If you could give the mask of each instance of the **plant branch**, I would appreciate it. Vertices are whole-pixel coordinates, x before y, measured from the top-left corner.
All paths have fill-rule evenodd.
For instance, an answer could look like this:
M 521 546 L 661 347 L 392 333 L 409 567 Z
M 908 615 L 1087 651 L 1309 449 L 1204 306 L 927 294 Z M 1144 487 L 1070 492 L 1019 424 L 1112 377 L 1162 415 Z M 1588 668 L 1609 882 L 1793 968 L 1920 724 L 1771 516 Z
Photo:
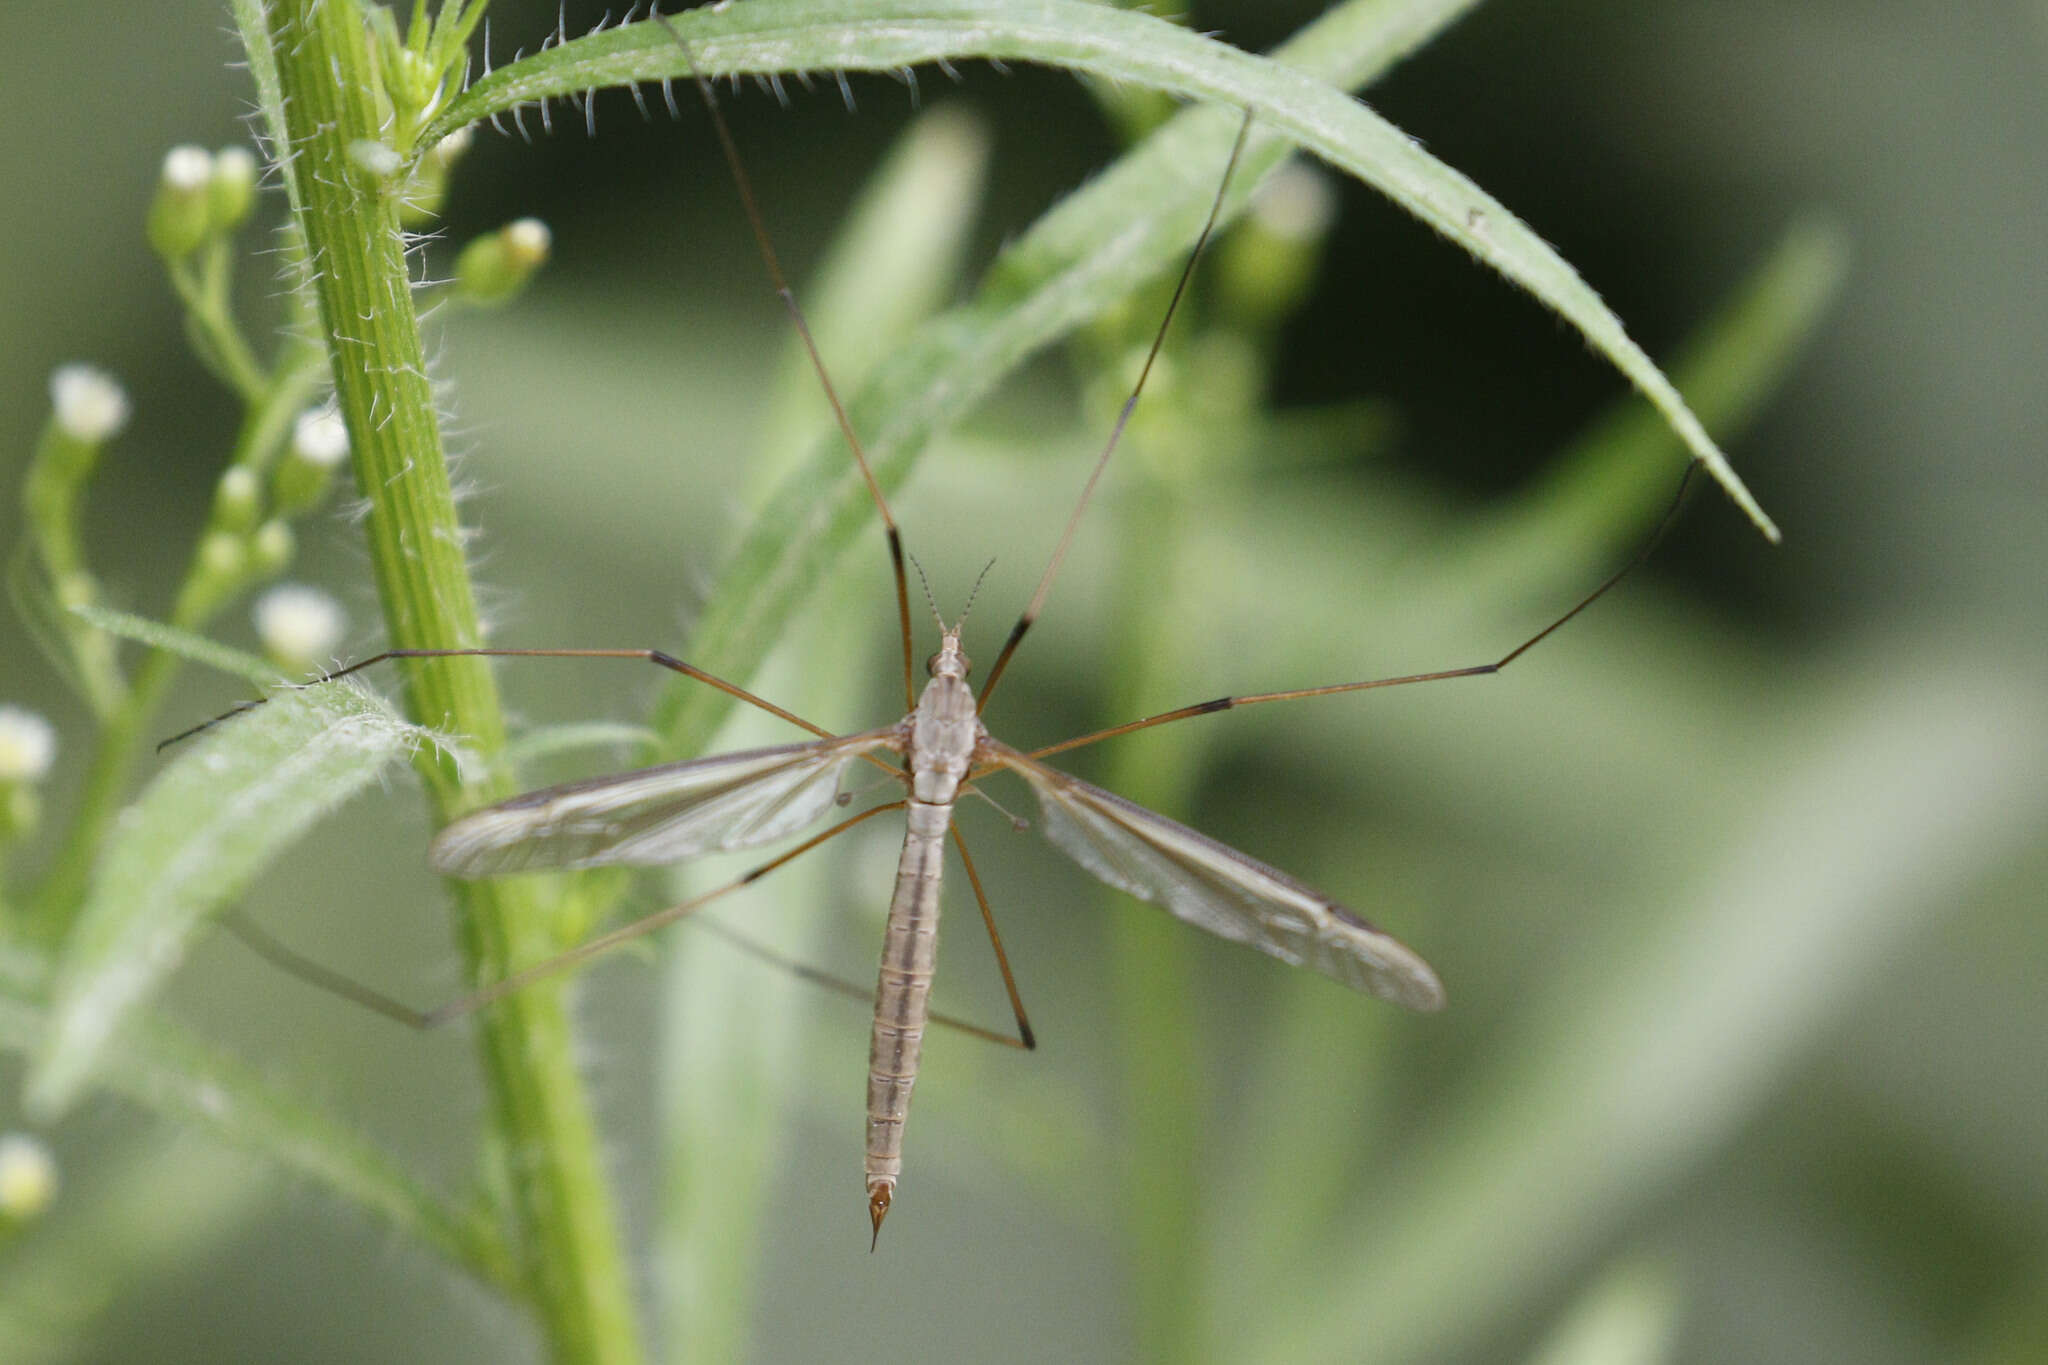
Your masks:
M 475 647 L 480 634 L 397 217 L 396 181 L 379 119 L 369 32 L 360 6 L 340 0 L 278 0 L 266 15 L 288 143 L 280 152 L 291 168 L 339 405 L 348 426 L 358 485 L 370 508 L 364 527 L 392 645 L 415 648 Z M 527 1284 L 558 1361 L 628 1362 L 640 1359 L 627 1275 L 591 1115 L 578 1077 L 561 988 L 544 986 L 510 995 L 483 1015 L 478 1042 L 511 1184 L 510 1209 Z M 459 935 L 473 981 L 500 980 L 556 951 L 551 909 L 531 883 L 509 880 L 456 885 Z M 503 750 L 504 728 L 494 684 L 480 659 L 421 662 L 407 669 L 409 706 L 416 720 L 463 735 L 488 760 Z M 424 751 L 418 763 L 439 819 L 510 792 L 500 769 L 468 788 L 440 756 Z

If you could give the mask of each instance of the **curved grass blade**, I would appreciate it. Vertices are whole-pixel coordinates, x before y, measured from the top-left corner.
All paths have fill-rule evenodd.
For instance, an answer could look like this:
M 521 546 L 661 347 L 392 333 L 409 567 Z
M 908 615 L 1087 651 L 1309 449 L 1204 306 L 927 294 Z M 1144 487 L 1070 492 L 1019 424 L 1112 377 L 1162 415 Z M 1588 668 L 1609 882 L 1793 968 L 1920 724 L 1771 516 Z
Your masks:
M 235 899 L 264 866 L 320 819 L 415 749 L 428 733 L 401 721 L 385 703 L 353 687 L 328 687 L 283 693 L 180 753 L 122 816 L 96 867 L 85 904 L 62 950 L 52 991 L 51 1028 L 27 1080 L 25 1098 L 31 1112 L 44 1120 L 63 1113 L 98 1067 L 102 1052 L 136 1007 L 146 1001 L 181 960 L 186 946 L 211 913 Z
M 193 1036 L 169 1020 L 151 1014 L 143 1027 L 131 1027 L 125 1045 L 105 1062 L 100 1078 L 106 1089 L 161 1117 L 190 1125 L 217 1142 L 257 1156 L 326 1189 L 329 1193 L 425 1244 L 437 1248 L 485 1282 L 511 1292 L 519 1277 L 499 1230 L 477 1210 L 449 1203 L 371 1142 L 339 1124 L 307 1100 L 254 1073 L 246 1064 Z M 0 1051 L 30 1054 L 45 1036 L 48 964 L 39 954 L 0 947 Z
M 1273 1292 L 1238 1296 L 1250 1308 L 1229 1335 L 1226 1359 L 1266 1362 L 1360 1358 L 1400 1365 L 1458 1357 L 1556 1290 L 1559 1275 L 1611 1243 L 1648 1206 L 1679 1188 L 1832 1036 L 1847 1005 L 1899 969 L 1916 936 L 1932 932 L 1991 868 L 2034 845 L 2048 810 L 2048 728 L 2018 675 L 1978 658 L 1933 662 L 1846 699 L 1816 686 L 1746 770 L 1770 773 L 1722 828 L 1700 831 L 1716 848 L 1698 882 L 1654 924 L 1630 917 L 1580 951 L 1573 966 L 1513 1028 L 1515 1041 L 1462 1083 L 1406 1164 L 1383 1173 L 1371 1219 L 1342 1221 L 1311 1263 L 1259 1283 Z M 1868 659 L 1843 664 L 1867 677 Z
M 260 687 L 276 686 L 281 680 L 279 670 L 258 656 L 220 644 L 194 632 L 148 618 L 98 606 L 84 605 L 70 608 L 70 614 L 98 630 L 183 657 L 188 660 L 246 680 Z
M 672 20 L 692 42 L 690 54 L 680 53 L 660 24 L 644 23 L 596 33 L 510 64 L 481 78 L 426 132 L 428 138 L 535 101 L 579 94 L 597 86 L 683 77 L 691 60 L 706 77 L 825 70 L 893 71 L 927 62 L 979 58 L 1038 62 L 1257 113 L 1262 143 L 1291 142 L 1366 183 L 1568 320 L 1650 400 L 1746 515 L 1773 541 L 1779 533 L 1676 390 L 1575 270 L 1502 204 L 1344 91 L 1289 63 L 1287 52 L 1262 58 L 1150 16 L 1076 0 L 938 0 L 884 5 L 833 0 L 763 0 L 731 11 L 693 10 Z M 1271 162 L 1248 156 L 1249 167 Z

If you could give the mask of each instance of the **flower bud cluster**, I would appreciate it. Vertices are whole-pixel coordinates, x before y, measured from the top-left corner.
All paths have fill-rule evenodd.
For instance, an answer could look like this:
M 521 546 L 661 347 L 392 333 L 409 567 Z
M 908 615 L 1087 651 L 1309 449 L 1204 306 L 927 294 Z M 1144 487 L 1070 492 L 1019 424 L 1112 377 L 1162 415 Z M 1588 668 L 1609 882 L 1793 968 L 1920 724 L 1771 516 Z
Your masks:
M 223 238 L 243 225 L 253 212 L 259 169 L 255 154 L 245 147 L 235 146 L 213 153 L 194 145 L 179 145 L 166 154 L 160 172 L 157 190 L 148 212 L 146 231 L 152 247 L 168 262 L 182 261 L 211 241 Z

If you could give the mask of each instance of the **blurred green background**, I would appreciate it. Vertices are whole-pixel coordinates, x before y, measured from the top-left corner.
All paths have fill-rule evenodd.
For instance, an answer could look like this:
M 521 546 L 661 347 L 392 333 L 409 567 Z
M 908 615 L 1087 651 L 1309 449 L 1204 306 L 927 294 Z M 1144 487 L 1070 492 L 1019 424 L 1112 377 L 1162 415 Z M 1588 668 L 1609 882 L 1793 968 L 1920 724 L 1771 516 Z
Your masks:
M 1132 753 L 1075 754 L 1072 768 L 1142 797 L 1356 905 L 1436 964 L 1452 1007 L 1419 1019 L 1173 925 L 1157 936 L 1184 1026 L 1132 1038 L 1131 972 L 1155 910 L 1103 894 L 1038 838 L 965 813 L 1043 1048 L 1024 1058 L 944 1035 L 930 1045 L 898 1208 L 874 1257 L 858 1202 L 861 1008 L 796 987 L 700 933 L 589 974 L 587 1053 L 650 1312 L 672 1358 L 814 1358 L 1121 1359 L 1177 1329 L 1226 1360 L 2044 1361 L 2048 1351 L 2048 951 L 2040 925 L 2048 851 L 2048 475 L 2043 475 L 2048 5 L 1663 1 L 1485 6 L 1367 93 L 1373 105 L 1515 210 L 1581 270 L 1661 362 L 1735 296 L 1795 222 L 1822 223 L 1849 246 L 1843 291 L 1729 452 L 1787 537 L 1769 548 L 1709 489 L 1645 572 L 1502 677 L 1197 720 Z M 1545 622 L 1618 555 L 1598 539 L 1505 545 L 1557 455 L 1623 396 L 1619 379 L 1549 314 L 1350 183 L 1315 294 L 1275 343 L 1274 414 L 1223 457 L 1196 450 L 1171 376 L 990 717 L 997 734 L 1026 746 L 1209 696 L 1483 662 Z M 616 92 L 527 142 L 486 133 L 456 173 L 451 240 L 531 212 L 553 226 L 556 260 L 513 308 L 452 318 L 438 349 L 498 644 L 678 646 L 763 488 L 763 407 L 787 337 L 700 115 L 649 124 Z M 24 458 L 45 416 L 48 371 L 87 358 L 128 384 L 136 413 L 94 484 L 89 548 L 115 600 L 150 614 L 204 513 L 234 414 L 190 359 L 140 220 L 167 145 L 236 141 L 248 95 L 220 9 L 189 4 L 149 12 L 43 6 L 8 23 L 0 448 Z M 323 1192 L 105 1098 L 50 1133 L 65 1191 L 0 1275 L 9 1360 L 521 1359 L 535 1350 L 519 1316 Z M 969 648 L 989 659 L 1050 549 L 1106 420 L 1097 346 L 1035 366 L 921 463 L 897 511 L 949 616 L 991 555 Z M 451 1187 L 466 1179 L 478 1100 L 462 1036 L 414 1037 L 275 974 L 221 939 L 186 968 L 170 1006 Z M 307 952 L 425 1004 L 457 989 L 415 793 L 402 782 L 324 827 L 262 882 L 251 912 Z M 828 80 L 784 107 L 749 87 L 731 112 L 785 258 L 801 282 L 915 108 L 903 84 L 859 79 L 851 114 Z M 1061 72 L 920 72 L 918 104 L 967 116 L 991 139 L 968 273 L 1118 149 L 1094 102 Z M 899 704 L 879 538 L 861 543 L 756 686 L 838 730 L 879 723 Z M 855 981 L 868 978 L 895 850 L 879 829 L 726 912 Z M 640 720 L 657 681 L 631 669 L 530 662 L 500 672 L 521 717 Z M 357 621 L 350 654 L 378 647 L 366 565 L 341 514 L 305 528 L 295 577 L 330 587 Z M 1122 1202 L 1139 1177 L 1183 1190 L 1194 1234 L 1166 1291 Z M 9 619 L 0 698 L 48 713 L 75 757 L 86 721 Z M 940 1003 L 1000 1020 L 1001 991 L 956 889 Z M 1144 1142 L 1146 1048 L 1180 1048 L 1202 1075 L 1166 1152 Z M 1200 5 L 1197 24 L 1255 49 L 1291 33 L 1315 5 Z M 535 45 L 554 9 L 499 0 L 493 50 Z M 172 729 L 232 702 L 235 684 L 193 674 L 169 705 Z M 718 1082 L 695 1050 L 736 1038 L 762 1051 Z M 242 293 L 260 311 L 277 286 L 258 256 Z

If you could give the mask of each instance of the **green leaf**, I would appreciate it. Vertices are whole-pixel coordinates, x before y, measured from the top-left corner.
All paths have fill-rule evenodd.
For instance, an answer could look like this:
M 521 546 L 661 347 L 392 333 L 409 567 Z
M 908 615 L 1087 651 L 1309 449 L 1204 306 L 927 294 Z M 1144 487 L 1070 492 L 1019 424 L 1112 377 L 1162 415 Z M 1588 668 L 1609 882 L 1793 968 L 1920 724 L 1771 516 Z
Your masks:
M 895 145 L 843 219 L 828 254 L 813 271 L 803 293 L 806 318 L 819 355 L 833 357 L 832 381 L 843 393 L 857 390 L 913 329 L 959 295 L 964 248 L 982 198 L 990 144 L 988 131 L 959 108 L 943 107 L 922 115 Z M 777 364 L 770 400 L 763 405 L 769 419 L 750 469 L 750 488 L 765 494 L 834 427 L 802 338 L 791 334 Z
M 931 321 L 886 361 L 848 406 L 882 485 L 900 487 L 931 436 L 962 418 L 1008 373 L 1033 353 L 1113 307 L 1119 300 L 1182 260 L 1202 225 L 1240 120 L 1223 110 L 1199 109 L 1180 116 L 1051 211 L 998 257 L 973 300 Z M 733 555 L 719 591 L 691 637 L 692 658 L 727 677 L 748 678 L 846 547 L 873 524 L 873 507 L 838 438 L 823 440 L 765 506 L 754 530 Z M 1289 58 L 1339 81 L 1369 80 L 1406 49 L 1399 34 L 1391 40 L 1379 15 L 1353 3 L 1324 17 L 1284 46 Z M 727 699 L 704 689 L 673 689 L 657 719 L 673 754 L 699 750 L 727 710 Z M 1287 152 L 1271 142 L 1246 152 L 1231 205 L 1238 205 Z M 1191 164 L 1214 167 L 1210 175 L 1189 175 Z
M 430 736 L 398 719 L 383 702 L 355 688 L 332 686 L 284 693 L 183 751 L 116 822 L 114 837 L 98 863 L 79 919 L 63 948 L 52 994 L 51 1029 L 27 1081 L 26 1102 L 42 1118 L 56 1117 L 73 1101 L 121 1025 L 173 970 L 209 915 L 237 897 L 258 872 L 308 828 Z
M 1441 547 L 1418 559 L 1402 587 L 1448 615 L 1462 614 L 1461 603 L 1523 603 L 1536 594 L 1580 591 L 1639 544 L 1647 524 L 1670 502 L 1674 482 L 1663 461 L 1677 451 L 1678 440 L 1639 397 L 1626 394 L 1603 413 L 1532 483 L 1486 515 L 1468 517 Z M 1808 216 L 1795 220 L 1741 282 L 1672 354 L 1671 370 L 1704 417 L 1726 435 L 1747 430 L 1775 396 L 1835 303 L 1848 268 L 1849 248 L 1843 232 L 1824 218 Z
M 83 605 L 70 608 L 71 614 L 98 630 L 161 650 L 249 681 L 260 687 L 273 687 L 282 680 L 278 669 L 257 656 L 222 645 L 196 633 L 169 624 L 103 607 Z
M 473 1209 L 451 1205 L 389 1155 L 303 1098 L 258 1074 L 245 1063 L 160 1016 L 150 1015 L 129 1030 L 123 1046 L 107 1057 L 102 1076 L 104 1087 L 152 1113 L 191 1126 L 219 1143 L 260 1156 L 445 1254 L 487 1283 L 510 1289 L 518 1277 L 498 1229 Z M 31 1053 L 46 1036 L 48 965 L 39 952 L 0 945 L 0 1051 Z M 79 1248 L 100 1246 L 99 1283 L 106 1283 L 105 1244 L 87 1237 Z
M 1741 818 L 1692 885 L 1672 890 L 1668 912 L 1629 916 L 1583 947 L 1524 1017 L 1500 1020 L 1501 1045 L 1440 1104 L 1425 1140 L 1378 1181 L 1370 1218 L 1351 1220 L 1295 1274 L 1271 1278 L 1272 1292 L 1238 1296 L 1244 1319 L 1223 1356 L 1244 1361 L 1371 1359 L 1391 1365 L 1456 1357 L 1556 1291 L 1561 1279 L 1693 1179 L 1835 1033 L 1846 1003 L 1896 974 L 1918 937 L 1932 933 L 1989 863 L 2035 845 L 2048 803 L 2041 759 L 2048 732 L 2029 686 L 2016 673 L 1953 665 L 1925 650 L 1916 669 L 1884 676 L 1865 659 L 1842 660 L 1830 676 L 1873 679 L 1859 694 L 1818 685 L 1787 716 L 1776 741 L 1716 758 L 1727 770 L 1757 773 L 1751 793 L 1732 792 Z
M 9 558 L 6 575 L 7 594 L 19 620 L 47 663 L 73 691 L 95 703 L 96 713 L 100 700 L 88 679 L 86 669 L 78 656 L 63 608 L 56 602 L 31 544 L 24 539 Z
M 1556 1324 L 1528 1365 L 1663 1365 L 1672 1359 L 1683 1301 L 1682 1284 L 1676 1269 L 1660 1260 L 1639 1255 L 1625 1258 L 1603 1273 Z
M 659 738 L 644 726 L 599 721 L 564 724 L 537 728 L 523 733 L 507 744 L 500 760 L 513 772 L 538 760 L 585 749 L 608 749 L 628 753 L 646 748 Z
M 1246 165 L 1269 170 L 1283 141 L 1301 147 L 1374 188 L 1567 319 L 1644 394 L 1756 525 L 1774 541 L 1779 534 L 1675 389 L 1575 270 L 1508 209 L 1390 123 L 1311 70 L 1291 64 L 1296 43 L 1270 58 L 1258 57 L 1147 15 L 1076 0 L 935 0 L 885 5 L 852 0 L 763 0 L 730 10 L 696 9 L 671 21 L 692 43 L 685 55 L 661 24 L 633 24 L 570 41 L 479 78 L 428 130 L 429 139 L 471 122 L 601 86 L 680 78 L 694 68 L 707 76 L 838 70 L 892 71 L 924 63 L 975 58 L 1040 62 L 1255 113 L 1261 134 Z M 1241 207 L 1254 175 L 1247 175 L 1232 200 Z M 1180 167 L 1220 164 L 1221 153 Z

